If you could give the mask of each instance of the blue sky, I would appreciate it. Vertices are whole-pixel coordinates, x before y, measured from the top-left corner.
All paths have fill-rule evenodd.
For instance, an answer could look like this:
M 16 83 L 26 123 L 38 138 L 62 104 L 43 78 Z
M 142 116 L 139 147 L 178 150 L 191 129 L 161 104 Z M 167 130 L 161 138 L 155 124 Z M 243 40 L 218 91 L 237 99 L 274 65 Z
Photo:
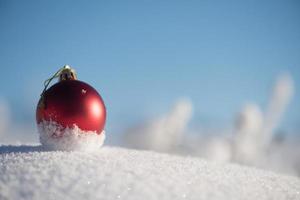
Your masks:
M 221 126 L 225 126 L 233 120 L 236 112 L 247 102 L 255 102 L 265 109 L 273 81 L 282 72 L 290 72 L 295 80 L 296 94 L 286 113 L 281 128 L 287 130 L 300 130 L 300 96 L 298 92 L 300 85 L 300 4 L 297 0 L 277 1 L 154 1 L 147 0 L 131 1 L 18 1 L 0 0 L 0 68 L 1 72 L 0 87 L 0 97 L 9 102 L 16 120 L 34 123 L 35 107 L 43 87 L 43 81 L 64 64 L 69 64 L 77 70 L 79 79 L 89 83 L 99 91 L 105 100 L 108 111 L 108 128 L 126 125 L 150 116 L 165 112 L 175 100 L 181 97 L 190 97 L 195 107 L 194 123 Z

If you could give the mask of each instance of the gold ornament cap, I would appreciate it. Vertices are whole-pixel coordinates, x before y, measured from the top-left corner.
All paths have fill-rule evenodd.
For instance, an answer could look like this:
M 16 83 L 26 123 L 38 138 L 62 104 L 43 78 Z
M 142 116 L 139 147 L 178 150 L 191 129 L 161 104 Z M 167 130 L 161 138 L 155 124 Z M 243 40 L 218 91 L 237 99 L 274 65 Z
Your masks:
M 68 65 L 65 65 L 61 70 L 61 72 L 59 74 L 59 81 L 70 80 L 77 80 L 77 76 L 75 70 Z

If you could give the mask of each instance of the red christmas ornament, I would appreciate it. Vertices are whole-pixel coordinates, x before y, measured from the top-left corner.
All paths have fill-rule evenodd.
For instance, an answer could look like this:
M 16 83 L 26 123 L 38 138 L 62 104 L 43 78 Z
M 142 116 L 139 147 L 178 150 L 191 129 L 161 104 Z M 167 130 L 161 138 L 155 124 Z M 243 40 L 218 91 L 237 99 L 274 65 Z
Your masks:
M 36 119 L 38 124 L 42 122 L 54 122 L 65 128 L 73 128 L 75 125 L 83 131 L 92 131 L 99 134 L 103 131 L 106 119 L 106 111 L 104 103 L 101 97 L 93 87 L 81 81 L 77 80 L 75 71 L 68 66 L 66 66 L 60 70 L 51 78 L 45 82 L 45 87 L 38 104 L 36 112 Z M 51 80 L 56 77 L 59 77 L 59 82 L 55 84 L 48 89 L 47 88 Z

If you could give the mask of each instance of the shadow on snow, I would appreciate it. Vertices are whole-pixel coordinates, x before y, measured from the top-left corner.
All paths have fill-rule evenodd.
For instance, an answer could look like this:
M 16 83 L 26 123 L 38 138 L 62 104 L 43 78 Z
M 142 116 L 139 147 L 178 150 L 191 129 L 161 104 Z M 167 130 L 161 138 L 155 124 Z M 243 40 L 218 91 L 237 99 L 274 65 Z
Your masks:
M 23 153 L 36 152 L 40 152 L 47 151 L 40 145 L 37 146 L 33 145 L 1 145 L 0 148 L 0 154 L 11 153 Z

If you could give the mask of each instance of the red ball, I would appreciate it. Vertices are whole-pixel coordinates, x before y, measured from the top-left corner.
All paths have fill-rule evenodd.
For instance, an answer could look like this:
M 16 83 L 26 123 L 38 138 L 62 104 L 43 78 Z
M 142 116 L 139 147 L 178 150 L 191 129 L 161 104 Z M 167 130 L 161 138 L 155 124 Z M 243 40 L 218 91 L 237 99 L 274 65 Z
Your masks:
M 86 83 L 76 80 L 64 80 L 55 84 L 47 90 L 46 90 L 41 98 L 36 111 L 36 119 L 38 124 L 44 120 L 47 121 L 54 121 L 61 125 L 61 126 L 65 128 L 67 127 L 71 128 L 77 125 L 81 130 L 88 131 L 95 131 L 99 134 L 103 131 L 106 119 L 106 109 L 103 101 L 101 97 L 95 89 Z

